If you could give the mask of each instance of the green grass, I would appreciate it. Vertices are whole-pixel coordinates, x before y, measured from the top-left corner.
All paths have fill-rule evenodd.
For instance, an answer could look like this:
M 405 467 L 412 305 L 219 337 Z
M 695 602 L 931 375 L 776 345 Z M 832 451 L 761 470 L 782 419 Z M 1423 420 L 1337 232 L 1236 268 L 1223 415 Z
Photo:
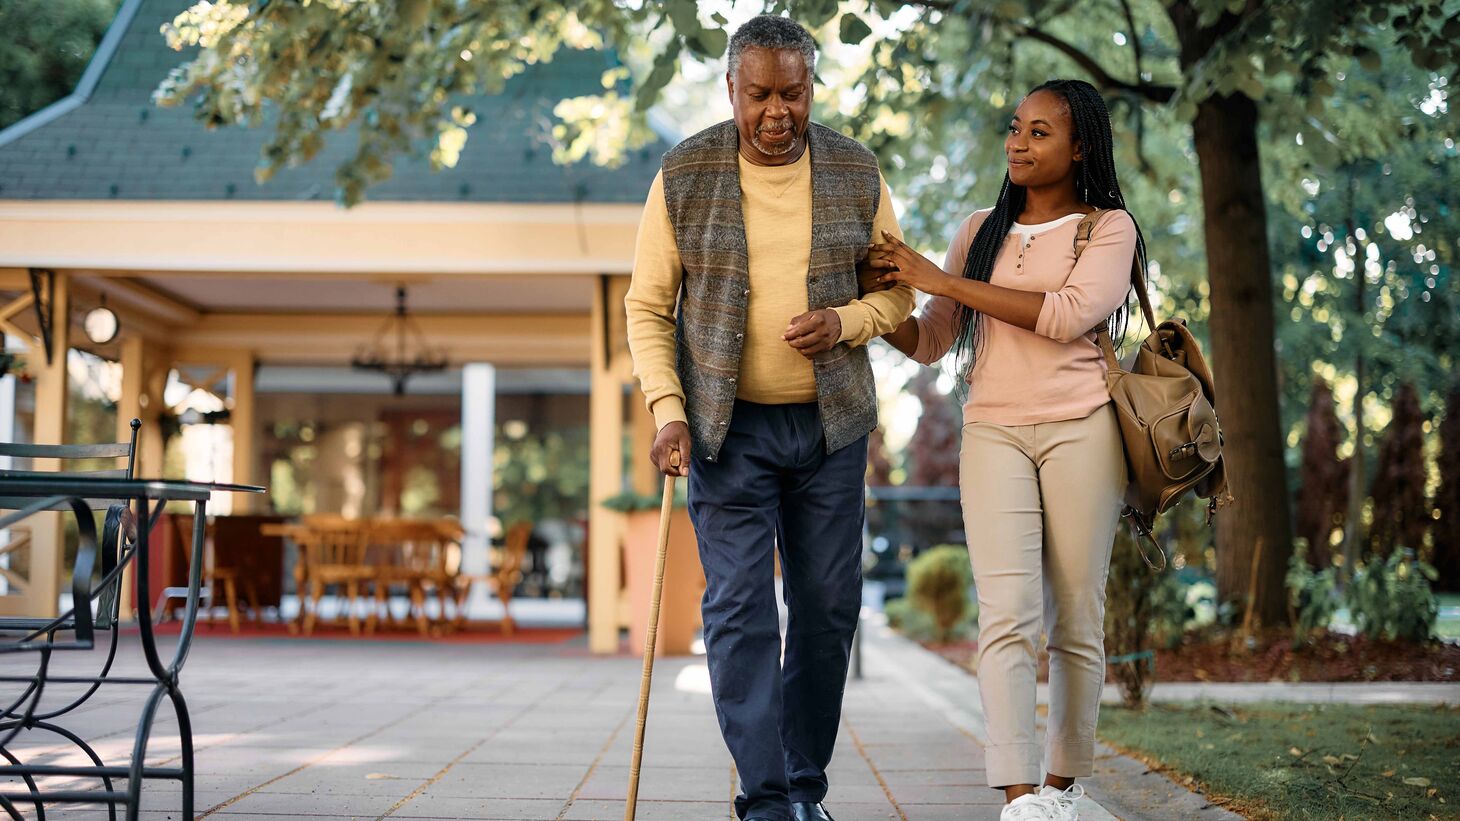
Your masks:
M 1154 705 L 1144 713 L 1106 706 L 1101 712 L 1098 731 L 1106 742 L 1142 757 L 1182 781 L 1190 775 L 1214 801 L 1252 819 L 1460 819 L 1460 707 L 1267 704 L 1221 707 L 1208 704 Z

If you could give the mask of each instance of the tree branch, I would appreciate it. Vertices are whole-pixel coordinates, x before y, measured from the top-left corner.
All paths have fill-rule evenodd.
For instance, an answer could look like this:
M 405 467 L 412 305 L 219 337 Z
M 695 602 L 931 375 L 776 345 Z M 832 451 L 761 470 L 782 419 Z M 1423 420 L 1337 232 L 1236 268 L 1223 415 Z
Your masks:
M 1120 0 L 1129 29 L 1134 59 L 1135 73 L 1138 81 L 1143 81 L 1142 58 L 1142 49 L 1133 12 L 1129 0 Z
M 1073 45 L 1042 30 L 1013 20 L 1003 20 L 1016 34 L 1048 45 L 1069 57 L 1092 77 L 1097 85 L 1105 89 L 1127 93 L 1152 102 L 1163 103 L 1169 102 L 1176 93 L 1176 87 L 1142 82 L 1138 73 L 1136 82 L 1132 83 L 1117 79 L 1090 56 Z M 970 12 L 963 0 L 917 0 L 903 5 L 923 8 L 949 14 L 966 14 Z
M 1133 94 L 1144 99 L 1160 103 L 1168 103 L 1177 91 L 1174 87 L 1139 82 L 1131 83 L 1115 78 L 1090 56 L 1074 46 L 1041 30 L 1017 23 L 1011 23 L 1012 28 L 1017 34 L 1048 45 L 1067 56 L 1094 78 L 1096 84 L 1104 88 Z
M 1132 8 L 1129 0 L 1121 0 L 1121 5 L 1125 15 L 1130 34 L 1130 39 L 1134 60 L 1135 76 L 1138 82 L 1144 82 L 1141 39 L 1136 25 Z M 1152 166 L 1144 152 L 1145 123 L 1143 106 L 1137 106 L 1135 111 L 1136 123 L 1136 153 L 1142 173 L 1150 173 Z

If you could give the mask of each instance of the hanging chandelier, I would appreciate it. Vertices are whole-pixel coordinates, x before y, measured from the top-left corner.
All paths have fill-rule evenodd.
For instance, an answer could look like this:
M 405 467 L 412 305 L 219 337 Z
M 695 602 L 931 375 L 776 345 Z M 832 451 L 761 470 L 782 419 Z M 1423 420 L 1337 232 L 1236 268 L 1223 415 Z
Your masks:
M 404 286 L 396 286 L 396 309 L 376 333 L 369 345 L 361 347 L 351 361 L 352 368 L 383 373 L 391 379 L 395 396 L 404 395 L 407 380 L 414 375 L 445 370 L 448 363 L 444 350 L 429 346 L 419 328 L 409 315 L 406 304 L 406 290 Z M 393 350 L 387 348 L 392 339 L 394 343 Z

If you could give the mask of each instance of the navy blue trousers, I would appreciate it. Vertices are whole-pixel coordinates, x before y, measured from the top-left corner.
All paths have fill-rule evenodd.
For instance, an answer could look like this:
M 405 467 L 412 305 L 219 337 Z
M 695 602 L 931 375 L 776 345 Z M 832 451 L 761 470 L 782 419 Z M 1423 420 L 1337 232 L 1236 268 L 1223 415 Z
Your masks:
M 688 500 L 707 583 L 702 609 L 713 698 L 722 733 L 740 774 L 741 792 L 736 801 L 738 817 L 758 816 L 785 821 L 790 818 L 790 801 L 822 801 L 828 789 L 826 773 L 837 735 L 851 646 L 861 604 L 861 547 L 867 443 L 865 437 L 828 455 L 817 404 L 767 405 L 736 401 L 726 439 L 715 462 L 694 455 L 689 475 Z M 773 552 L 780 550 L 784 595 L 789 612 L 784 659 L 774 591 Z

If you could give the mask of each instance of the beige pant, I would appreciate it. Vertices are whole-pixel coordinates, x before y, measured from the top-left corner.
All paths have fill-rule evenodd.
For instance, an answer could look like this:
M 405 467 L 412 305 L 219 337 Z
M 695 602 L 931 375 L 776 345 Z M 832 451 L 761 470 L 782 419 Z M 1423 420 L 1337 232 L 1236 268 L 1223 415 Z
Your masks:
M 986 751 L 987 776 L 990 787 L 1042 783 L 1041 751 L 1035 739 L 1036 653 L 1042 626 L 1047 632 L 1050 657 L 1050 706 L 1044 771 L 1067 778 L 1091 775 L 1100 695 L 1104 679 L 1103 616 L 1110 554 L 1127 478 L 1119 431 L 1112 406 L 1107 405 L 1083 419 L 1014 427 L 977 422 L 964 426 L 960 465 L 962 506 L 979 605 L 977 671 L 989 741 Z

